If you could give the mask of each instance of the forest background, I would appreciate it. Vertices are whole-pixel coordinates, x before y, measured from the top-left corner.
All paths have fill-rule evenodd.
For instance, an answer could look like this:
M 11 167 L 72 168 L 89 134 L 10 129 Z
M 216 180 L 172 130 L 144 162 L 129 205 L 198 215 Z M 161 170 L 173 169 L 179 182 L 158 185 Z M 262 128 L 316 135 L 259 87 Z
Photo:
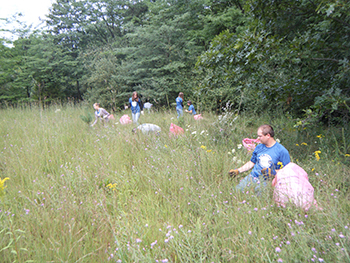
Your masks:
M 304 125 L 321 120 L 328 125 L 346 125 L 349 120 L 350 3 L 344 0 L 310 1 L 223 0 L 167 1 L 89 0 L 85 1 L 67 0 L 57 0 L 52 6 L 46 20 L 46 27 L 41 30 L 32 31 L 30 26 L 21 23 L 18 16 L 7 19 L 10 24 L 18 21 L 18 26 L 11 32 L 19 37 L 14 41 L 1 39 L 0 50 L 0 101 L 8 105 L 38 101 L 46 103 L 71 99 L 98 102 L 109 111 L 117 111 L 123 108 L 132 91 L 137 90 L 142 96 L 143 101 L 149 101 L 156 107 L 170 107 L 179 91 L 184 92 L 186 99 L 194 100 L 197 110 L 218 111 L 229 101 L 237 111 L 247 110 L 258 113 L 264 111 L 279 109 L 302 118 L 299 124 Z

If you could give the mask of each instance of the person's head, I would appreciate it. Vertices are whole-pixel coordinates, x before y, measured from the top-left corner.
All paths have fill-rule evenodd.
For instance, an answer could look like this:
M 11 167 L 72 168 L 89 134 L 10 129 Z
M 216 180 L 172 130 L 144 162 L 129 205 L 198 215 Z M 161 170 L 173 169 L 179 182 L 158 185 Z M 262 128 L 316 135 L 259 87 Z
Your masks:
M 94 103 L 93 106 L 95 110 L 98 110 L 100 107 L 100 103 Z
M 192 103 L 190 99 L 188 102 L 187 100 L 187 104 L 188 106 L 192 105 Z
M 132 101 L 138 100 L 139 96 L 137 92 L 135 90 L 132 94 Z
M 182 92 L 180 92 L 178 96 L 182 98 L 183 100 L 184 98 L 184 93 Z
M 268 145 L 272 143 L 270 142 L 274 142 L 274 131 L 272 127 L 273 126 L 267 125 L 261 125 L 258 129 L 258 138 L 262 144 Z

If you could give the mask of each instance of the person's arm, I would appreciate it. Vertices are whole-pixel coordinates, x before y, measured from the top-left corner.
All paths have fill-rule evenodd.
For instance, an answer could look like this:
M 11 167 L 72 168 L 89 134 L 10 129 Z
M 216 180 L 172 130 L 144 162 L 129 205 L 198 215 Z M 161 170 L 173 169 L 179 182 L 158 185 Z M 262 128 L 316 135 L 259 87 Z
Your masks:
M 251 162 L 253 161 L 249 161 L 241 167 L 237 169 L 239 172 L 240 173 L 245 172 L 253 168 L 255 164 L 256 163 Z
M 91 123 L 91 127 L 95 125 L 98 119 L 98 117 L 95 111 L 95 121 L 94 121 L 92 125 Z
M 139 101 L 138 101 L 141 113 L 141 114 L 145 114 L 143 112 L 143 104 L 141 99 L 139 97 Z
M 185 112 L 192 114 L 192 109 L 191 104 L 188 109 L 189 110 L 185 110 Z M 191 109 L 191 110 L 190 111 L 190 109 Z
M 245 172 L 253 168 L 255 164 L 255 163 L 251 162 L 253 161 L 248 161 L 248 162 L 239 168 L 237 169 L 232 169 L 229 171 L 229 175 L 234 177 L 241 173 Z

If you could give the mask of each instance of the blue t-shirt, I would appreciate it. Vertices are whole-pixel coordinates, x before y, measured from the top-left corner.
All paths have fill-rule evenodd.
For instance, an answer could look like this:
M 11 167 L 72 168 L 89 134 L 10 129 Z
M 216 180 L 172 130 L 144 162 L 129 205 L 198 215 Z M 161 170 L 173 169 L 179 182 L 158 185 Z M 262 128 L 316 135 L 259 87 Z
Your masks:
M 191 104 L 189 107 L 188 111 L 191 111 L 192 109 L 192 114 L 195 115 L 196 115 L 196 112 L 193 105 Z
M 178 109 L 182 110 L 183 109 L 182 102 L 183 104 L 183 99 L 181 97 L 177 97 L 176 100 L 176 109 Z
M 139 101 L 136 101 L 136 99 L 133 103 L 132 98 L 131 96 L 129 99 L 129 103 L 131 106 L 131 110 L 133 114 L 141 112 L 141 109 L 139 103 L 140 105 L 141 100 L 139 97 Z
M 277 165 L 280 161 L 284 167 L 286 165 L 290 162 L 290 158 L 288 150 L 283 146 L 277 142 L 270 148 L 262 144 L 257 145 L 254 151 L 252 156 L 251 161 L 255 164 L 251 173 L 252 177 L 260 177 L 262 168 L 270 168 L 274 170 L 277 170 L 281 168 L 281 165 Z

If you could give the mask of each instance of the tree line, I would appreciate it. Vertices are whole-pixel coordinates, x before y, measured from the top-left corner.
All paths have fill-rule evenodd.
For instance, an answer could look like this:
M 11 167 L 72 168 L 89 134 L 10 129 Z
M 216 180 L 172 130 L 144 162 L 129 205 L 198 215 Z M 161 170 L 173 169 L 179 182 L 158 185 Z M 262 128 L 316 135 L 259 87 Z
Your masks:
M 84 0 L 55 0 L 45 20 L 46 26 L 42 30 L 32 31 L 23 26 L 14 29 L 19 38 L 9 44 L 9 40 L 2 39 L 0 46 L 0 101 L 12 104 L 24 102 L 62 100 L 69 98 L 99 102 L 107 108 L 117 110 L 123 107 L 132 91 L 137 90 L 142 96 L 143 101 L 149 101 L 157 106 L 170 107 L 180 90 L 202 110 L 219 110 L 229 102 L 231 106 L 239 110 L 248 110 L 258 112 L 278 109 L 332 123 L 349 123 L 350 69 L 350 2 L 343 0 L 193 0 Z

